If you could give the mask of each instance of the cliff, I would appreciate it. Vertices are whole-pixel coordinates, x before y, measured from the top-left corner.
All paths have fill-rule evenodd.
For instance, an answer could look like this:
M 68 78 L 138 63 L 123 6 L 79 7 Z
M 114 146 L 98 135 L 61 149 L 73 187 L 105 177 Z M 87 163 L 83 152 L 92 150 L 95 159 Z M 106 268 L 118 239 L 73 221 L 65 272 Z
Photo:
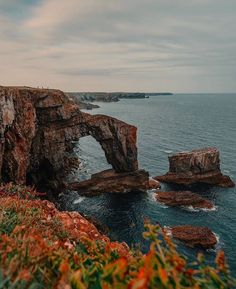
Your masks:
M 91 115 L 81 112 L 76 104 L 69 99 L 64 93 L 58 90 L 38 89 L 26 87 L 0 87 L 0 181 L 8 182 L 11 181 L 22 184 L 32 184 L 45 187 L 45 184 L 57 188 L 62 176 L 73 168 L 78 166 L 78 160 L 69 157 L 73 149 L 73 142 L 84 136 L 91 135 L 98 141 L 105 152 L 107 160 L 116 172 L 128 172 L 138 170 L 136 139 L 137 128 L 114 118 L 102 115 Z
M 115 96 L 113 93 L 99 92 L 68 92 L 67 94 L 71 97 L 72 97 L 80 101 L 89 102 L 97 101 L 98 102 L 118 102 L 119 100 L 119 99 L 116 94 Z
M 130 99 L 134 99 L 145 98 L 146 94 L 144 93 L 138 93 L 118 92 L 110 92 L 112 93 L 106 92 L 68 92 L 67 94 L 71 97 L 72 97 L 78 100 L 79 101 L 94 102 L 92 101 L 103 102 L 118 102 L 120 98 L 121 99 L 125 98 Z

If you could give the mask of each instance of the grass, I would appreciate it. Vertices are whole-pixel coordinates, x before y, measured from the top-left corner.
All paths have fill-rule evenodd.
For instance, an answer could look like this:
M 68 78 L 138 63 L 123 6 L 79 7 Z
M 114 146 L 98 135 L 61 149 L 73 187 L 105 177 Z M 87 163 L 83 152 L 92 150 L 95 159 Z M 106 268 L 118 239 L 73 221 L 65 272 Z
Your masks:
M 144 237 L 150 241 L 151 245 L 148 253 L 144 255 L 139 251 L 132 251 L 121 244 L 111 242 L 101 237 L 97 238 L 89 238 L 82 233 L 82 227 L 77 230 L 75 235 L 74 228 L 61 221 L 59 212 L 48 202 L 37 200 L 37 194 L 33 189 L 22 187 L 13 187 L 9 185 L 0 187 L 0 288 L 33 289 L 47 288 L 86 289 L 146 289 L 150 288 L 171 289 L 207 289 L 214 288 L 225 289 L 234 288 L 235 282 L 231 275 L 223 251 L 218 252 L 215 267 L 207 265 L 203 255 L 199 255 L 193 263 L 189 263 L 187 259 L 179 254 L 175 246 L 164 230 L 158 226 L 146 223 Z

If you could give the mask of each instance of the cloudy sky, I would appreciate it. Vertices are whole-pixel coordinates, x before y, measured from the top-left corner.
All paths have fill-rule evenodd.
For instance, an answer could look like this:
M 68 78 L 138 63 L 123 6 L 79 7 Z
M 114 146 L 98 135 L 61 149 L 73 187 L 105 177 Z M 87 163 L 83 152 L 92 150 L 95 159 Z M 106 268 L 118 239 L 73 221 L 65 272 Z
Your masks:
M 0 0 L 0 85 L 22 85 L 51 87 L 69 91 L 139 91 L 208 92 L 236 92 L 236 0 Z

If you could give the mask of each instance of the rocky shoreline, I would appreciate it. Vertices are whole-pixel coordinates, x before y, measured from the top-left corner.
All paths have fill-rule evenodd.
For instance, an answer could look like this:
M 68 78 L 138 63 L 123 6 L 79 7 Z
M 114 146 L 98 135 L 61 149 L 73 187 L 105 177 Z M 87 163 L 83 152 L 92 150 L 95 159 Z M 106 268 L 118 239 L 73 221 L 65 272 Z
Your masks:
M 233 182 L 229 177 L 221 174 L 219 152 L 216 148 L 208 148 L 180 153 L 169 157 L 170 167 L 168 174 L 150 179 L 149 173 L 139 168 L 137 158 L 137 128 L 112 117 L 101 115 L 92 115 L 82 112 L 78 104 L 65 94 L 58 90 L 38 89 L 26 87 L 0 87 L 0 181 L 5 183 L 12 182 L 19 184 L 32 185 L 41 191 L 46 191 L 48 195 L 52 194 L 56 197 L 61 191 L 70 190 L 76 191 L 82 195 L 91 196 L 104 193 L 146 192 L 151 189 L 156 190 L 160 189 L 160 182 L 180 184 L 187 186 L 198 183 L 228 187 L 234 186 Z M 94 137 L 100 144 L 105 153 L 108 163 L 112 165 L 113 169 L 95 174 L 88 180 L 80 182 L 66 183 L 66 175 L 79 166 L 79 160 L 71 157 L 74 142 L 87 135 Z M 213 209 L 213 204 L 198 195 L 188 191 L 180 192 L 157 192 L 156 197 L 158 201 L 162 202 L 169 206 L 191 206 L 195 208 Z M 192 234 L 186 227 L 178 228 L 178 233 Z M 202 247 L 212 246 L 212 234 L 205 234 L 205 238 L 209 235 L 210 241 Z M 197 232 L 202 233 L 196 226 L 191 228 Z
M 73 102 L 62 92 L 58 90 L 37 89 L 25 87 L 0 87 L 0 181 L 8 182 L 12 181 L 21 184 L 35 185 L 40 189 L 48 191 L 50 189 L 58 191 L 63 186 L 62 181 L 62 177 L 78 166 L 79 162 L 70 156 L 73 149 L 73 142 L 84 136 L 91 135 L 99 142 L 106 155 L 107 160 L 113 167 L 116 172 L 126 172 L 138 170 L 136 139 L 137 128 L 111 117 L 100 115 L 91 115 L 81 112 L 78 106 Z

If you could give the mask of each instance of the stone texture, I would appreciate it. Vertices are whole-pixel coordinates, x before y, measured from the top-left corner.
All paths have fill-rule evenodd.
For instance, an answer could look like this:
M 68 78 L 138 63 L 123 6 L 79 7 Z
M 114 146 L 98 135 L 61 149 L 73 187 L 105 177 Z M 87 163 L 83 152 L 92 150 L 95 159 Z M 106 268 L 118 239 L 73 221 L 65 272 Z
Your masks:
M 152 189 L 152 190 L 156 189 L 160 189 L 161 187 L 161 186 L 160 182 L 152 178 L 149 178 L 148 189 Z
M 176 207 L 177 206 L 191 206 L 194 208 L 199 208 L 212 209 L 214 206 L 211 202 L 207 200 L 196 194 L 189 191 L 175 191 L 163 192 L 159 191 L 161 192 L 157 192 L 156 197 L 157 201 L 158 201 L 167 205 Z
M 117 172 L 126 172 L 138 170 L 136 139 L 137 128 L 114 118 L 102 115 L 91 115 L 81 112 L 76 104 L 69 99 L 64 93 L 58 90 L 38 89 L 23 87 L 0 87 L 0 179 L 7 182 L 11 181 L 22 184 L 27 183 L 41 186 L 45 186 L 46 181 L 51 187 L 58 187 L 56 183 L 61 181 L 61 177 L 79 163 L 73 158 L 68 157 L 73 149 L 73 142 L 84 136 L 91 135 L 100 143 L 104 151 L 108 161 Z
M 87 195 L 91 196 L 103 193 L 116 193 L 139 192 L 146 192 L 149 187 L 149 175 L 146 171 L 142 170 L 138 170 L 133 172 L 123 173 L 117 173 L 113 170 L 108 170 L 92 175 L 90 179 L 85 181 L 72 183 L 68 184 L 67 187 L 70 190 L 78 191 L 79 194 L 83 195 Z
M 217 243 L 217 239 L 215 235 L 209 228 L 205 227 L 192 226 L 188 225 L 183 225 L 185 226 L 180 226 L 172 227 L 171 230 L 172 237 L 179 240 L 189 247 L 199 247 L 205 249 L 214 248 Z
M 161 182 L 189 185 L 199 183 L 203 183 L 212 185 L 216 185 L 224 187 L 232 187 L 235 185 L 233 181 L 229 177 L 222 174 L 220 168 L 220 162 L 219 151 L 215 148 L 202 148 L 204 149 L 195 150 L 188 152 L 182 152 L 175 155 L 169 157 L 169 172 L 163 176 L 154 177 L 155 179 Z

